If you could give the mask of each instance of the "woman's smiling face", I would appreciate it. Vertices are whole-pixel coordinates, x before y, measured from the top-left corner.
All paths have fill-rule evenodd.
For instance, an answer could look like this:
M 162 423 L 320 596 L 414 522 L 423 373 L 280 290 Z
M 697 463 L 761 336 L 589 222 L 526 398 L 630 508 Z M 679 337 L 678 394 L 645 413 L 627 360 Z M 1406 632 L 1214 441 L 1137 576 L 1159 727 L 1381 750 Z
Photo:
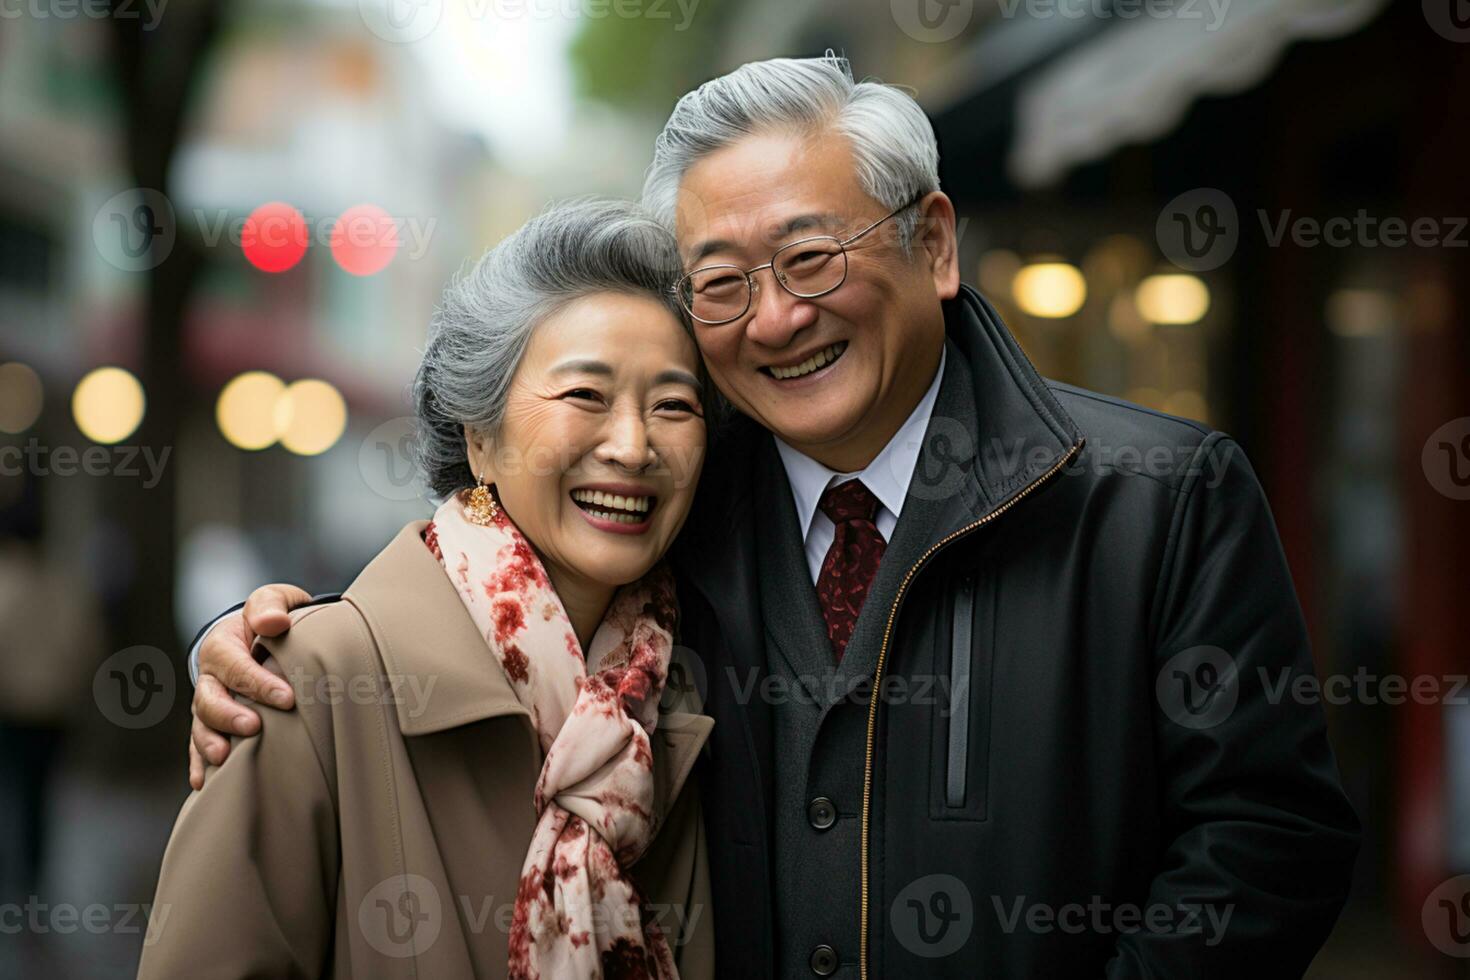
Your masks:
M 692 339 L 670 310 L 650 296 L 600 291 L 572 301 L 537 326 L 512 379 L 499 432 L 492 438 L 466 432 L 470 466 L 486 483 L 494 483 L 502 507 L 551 569 L 589 582 L 613 587 L 639 579 L 667 552 L 689 511 L 703 460 L 707 434 L 701 404 L 699 355 Z

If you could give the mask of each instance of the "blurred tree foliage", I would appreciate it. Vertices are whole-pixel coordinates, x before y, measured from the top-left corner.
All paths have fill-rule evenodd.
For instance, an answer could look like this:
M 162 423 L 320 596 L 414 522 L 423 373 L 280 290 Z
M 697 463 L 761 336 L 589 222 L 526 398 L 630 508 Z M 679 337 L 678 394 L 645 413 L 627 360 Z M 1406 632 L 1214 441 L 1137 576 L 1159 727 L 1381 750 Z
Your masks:
M 721 72 L 718 50 L 732 19 L 742 4 L 737 0 L 683 0 L 687 15 L 678 0 L 618 0 L 601 17 L 585 17 L 569 51 L 579 96 L 636 112 L 667 113 L 679 95 Z M 618 11 L 640 10 L 641 16 L 620 15 Z

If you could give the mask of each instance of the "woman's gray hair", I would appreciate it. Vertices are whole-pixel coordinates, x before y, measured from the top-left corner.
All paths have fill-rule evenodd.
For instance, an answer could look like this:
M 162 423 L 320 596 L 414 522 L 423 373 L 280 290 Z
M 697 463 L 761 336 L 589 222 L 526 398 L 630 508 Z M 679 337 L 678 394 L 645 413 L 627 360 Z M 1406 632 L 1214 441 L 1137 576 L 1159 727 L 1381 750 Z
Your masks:
M 918 195 L 939 189 L 937 141 L 931 123 L 916 101 L 903 90 L 874 81 L 854 82 L 848 60 L 829 51 L 822 58 L 776 59 L 749 63 L 682 96 L 657 139 L 643 190 L 643 204 L 666 228 L 674 228 L 679 184 L 687 171 L 699 158 L 760 131 L 791 129 L 817 133 L 829 128 L 849 138 L 863 190 L 891 211 Z M 896 219 L 906 255 L 919 216 L 910 209 Z
M 646 295 L 660 302 L 689 331 L 691 326 L 670 288 L 679 273 L 679 259 L 672 235 L 633 202 L 584 197 L 552 205 L 492 248 L 450 282 L 431 320 L 426 347 L 411 390 L 416 415 L 415 460 L 429 488 L 440 497 L 478 482 L 467 461 L 464 427 L 493 435 L 502 421 L 510 383 L 537 325 L 567 304 L 586 295 L 606 291 Z

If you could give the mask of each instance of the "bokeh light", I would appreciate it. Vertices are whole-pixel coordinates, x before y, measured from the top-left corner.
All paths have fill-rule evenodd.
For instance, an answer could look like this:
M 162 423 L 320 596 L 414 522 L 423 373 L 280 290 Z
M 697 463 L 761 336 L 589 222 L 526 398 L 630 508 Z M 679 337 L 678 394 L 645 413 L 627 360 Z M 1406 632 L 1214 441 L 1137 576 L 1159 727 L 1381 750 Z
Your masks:
M 1052 319 L 1069 317 L 1076 313 L 1085 302 L 1087 294 L 1086 282 L 1080 270 L 1069 263 L 1049 261 L 1035 263 L 1025 266 L 1016 273 L 1012 286 L 1012 293 L 1022 311 L 1032 316 Z
M 299 455 L 314 455 L 324 452 L 337 442 L 345 429 L 347 418 L 346 404 L 341 394 L 328 382 L 316 379 L 302 379 L 285 388 L 276 401 L 274 412 L 276 432 L 283 447 Z
M 272 445 L 277 440 L 276 405 L 286 386 L 275 375 L 262 371 L 249 371 L 236 376 L 222 390 L 216 403 L 216 419 L 220 432 L 231 445 L 244 450 L 260 450 Z
M 241 246 L 247 260 L 259 270 L 269 273 L 285 272 L 298 264 L 308 249 L 309 237 L 305 219 L 299 210 L 284 202 L 271 202 L 256 208 L 246 219 L 241 232 Z
M 342 214 L 332 229 L 330 242 L 333 257 L 341 268 L 355 276 L 370 276 L 384 270 L 393 259 L 399 246 L 398 228 L 394 219 L 383 209 L 371 204 L 363 204 L 350 208 Z
M 72 410 L 75 423 L 84 435 L 96 443 L 107 444 L 117 443 L 131 435 L 143 421 L 146 401 L 142 385 L 130 372 L 118 367 L 102 367 L 89 372 L 76 386 L 72 399 Z
M 1196 323 L 1204 317 L 1210 307 L 1210 295 L 1207 285 L 1196 276 L 1185 274 L 1160 274 L 1147 277 L 1139 285 L 1135 293 L 1135 303 L 1140 314 L 1150 322 L 1168 325 L 1182 325 Z

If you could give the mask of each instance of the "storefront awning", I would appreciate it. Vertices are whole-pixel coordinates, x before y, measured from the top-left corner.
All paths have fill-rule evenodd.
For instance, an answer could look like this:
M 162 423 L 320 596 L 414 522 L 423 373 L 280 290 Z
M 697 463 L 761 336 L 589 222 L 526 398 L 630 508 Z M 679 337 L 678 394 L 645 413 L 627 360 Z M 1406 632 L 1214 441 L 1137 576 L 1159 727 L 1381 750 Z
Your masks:
M 1108 15 L 1120 21 L 1056 58 L 1025 79 L 1016 98 L 1015 136 L 1006 162 L 1010 178 L 1022 188 L 1053 184 L 1074 166 L 1103 157 L 1126 144 L 1152 141 L 1176 127 L 1196 98 L 1240 93 L 1265 79 L 1290 44 L 1298 40 L 1324 40 L 1344 36 L 1367 24 L 1389 0 L 1208 0 L 1176 5 L 1171 14 L 1148 16 L 1149 0 L 1136 0 L 1135 15 L 1125 23 L 1126 2 L 1115 4 Z

